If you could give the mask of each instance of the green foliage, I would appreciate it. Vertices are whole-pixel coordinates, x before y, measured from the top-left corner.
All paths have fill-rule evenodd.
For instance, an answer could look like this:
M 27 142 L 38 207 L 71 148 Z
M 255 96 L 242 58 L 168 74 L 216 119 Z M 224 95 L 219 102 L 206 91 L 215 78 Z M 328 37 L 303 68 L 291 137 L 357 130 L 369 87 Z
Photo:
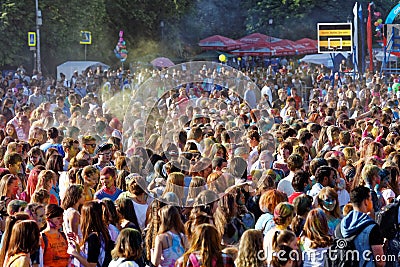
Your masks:
M 127 63 L 162 56 L 185 60 L 201 50 L 197 45 L 198 41 L 211 35 L 218 34 L 236 39 L 253 32 L 258 32 L 282 38 L 294 40 L 305 37 L 316 38 L 316 23 L 321 22 L 346 22 L 348 17 L 352 18 L 352 10 L 355 1 L 331 0 L 244 0 L 237 1 L 223 0 L 72 0 L 65 1 L 39 0 L 39 7 L 42 11 L 43 24 L 40 28 L 41 36 L 42 71 L 53 74 L 57 65 L 68 60 L 84 60 L 84 46 L 79 44 L 81 30 L 90 31 L 92 35 L 92 44 L 87 46 L 87 60 L 99 60 L 116 67 L 120 64 L 113 51 L 119 39 L 118 32 L 123 29 L 128 52 Z M 2 0 L 0 4 L 0 38 L 4 41 L 0 43 L 0 64 L 15 66 L 23 64 L 32 70 L 33 64 L 33 55 L 27 44 L 27 31 L 35 31 L 35 0 Z M 380 11 L 383 19 L 396 4 L 398 0 L 376 0 L 376 11 Z M 368 0 L 358 0 L 363 6 L 365 16 Z M 269 24 L 269 19 L 273 19 L 272 25 Z

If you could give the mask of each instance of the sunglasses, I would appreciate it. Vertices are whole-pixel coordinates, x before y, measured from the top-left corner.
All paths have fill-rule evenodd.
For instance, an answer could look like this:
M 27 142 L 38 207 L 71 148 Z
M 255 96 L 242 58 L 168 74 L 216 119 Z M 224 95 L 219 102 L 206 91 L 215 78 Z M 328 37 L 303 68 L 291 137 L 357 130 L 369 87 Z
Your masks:
M 91 147 L 94 148 L 98 145 L 94 144 L 86 144 L 86 145 Z

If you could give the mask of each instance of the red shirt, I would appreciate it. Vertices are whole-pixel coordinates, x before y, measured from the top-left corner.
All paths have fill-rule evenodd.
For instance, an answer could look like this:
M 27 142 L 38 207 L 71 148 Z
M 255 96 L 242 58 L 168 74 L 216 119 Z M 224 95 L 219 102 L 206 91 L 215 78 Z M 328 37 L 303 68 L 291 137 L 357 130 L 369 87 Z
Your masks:
M 293 200 L 297 197 L 305 193 L 301 192 L 294 192 L 293 194 L 288 197 L 288 202 L 291 204 L 293 204 Z

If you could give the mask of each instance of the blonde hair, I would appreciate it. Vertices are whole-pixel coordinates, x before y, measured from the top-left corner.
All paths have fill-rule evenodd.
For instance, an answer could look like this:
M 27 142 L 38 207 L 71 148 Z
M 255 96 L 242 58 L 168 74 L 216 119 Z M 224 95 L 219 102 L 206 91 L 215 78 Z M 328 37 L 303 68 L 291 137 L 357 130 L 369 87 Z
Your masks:
M 264 263 L 259 256 L 258 258 L 258 252 L 262 250 L 263 246 L 263 236 L 260 230 L 249 229 L 244 232 L 240 240 L 238 255 L 235 263 L 237 267 L 254 267 L 263 266 Z

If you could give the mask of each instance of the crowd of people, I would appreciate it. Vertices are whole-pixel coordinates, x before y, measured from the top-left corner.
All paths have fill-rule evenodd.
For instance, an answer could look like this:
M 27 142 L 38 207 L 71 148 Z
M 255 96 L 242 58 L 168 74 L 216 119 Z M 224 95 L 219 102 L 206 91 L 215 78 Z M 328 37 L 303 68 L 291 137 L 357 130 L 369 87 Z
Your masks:
M 397 76 L 386 77 L 375 73 L 368 73 L 358 81 L 342 72 L 331 72 L 323 66 L 312 67 L 306 64 L 239 71 L 216 63 L 200 63 L 163 70 L 144 70 L 131 71 L 92 69 L 66 77 L 62 73 L 58 79 L 45 78 L 36 70 L 29 76 L 22 65 L 14 72 L 3 73 L 0 84 L 0 227 L 1 233 L 0 266 L 112 266 L 238 266 L 268 266 L 277 267 L 338 266 L 329 256 L 335 247 L 335 241 L 343 239 L 354 244 L 353 248 L 359 252 L 370 251 L 369 255 L 359 259 L 356 266 L 399 266 L 398 209 L 397 197 L 400 193 L 400 133 L 397 92 L 391 88 L 399 81 Z

